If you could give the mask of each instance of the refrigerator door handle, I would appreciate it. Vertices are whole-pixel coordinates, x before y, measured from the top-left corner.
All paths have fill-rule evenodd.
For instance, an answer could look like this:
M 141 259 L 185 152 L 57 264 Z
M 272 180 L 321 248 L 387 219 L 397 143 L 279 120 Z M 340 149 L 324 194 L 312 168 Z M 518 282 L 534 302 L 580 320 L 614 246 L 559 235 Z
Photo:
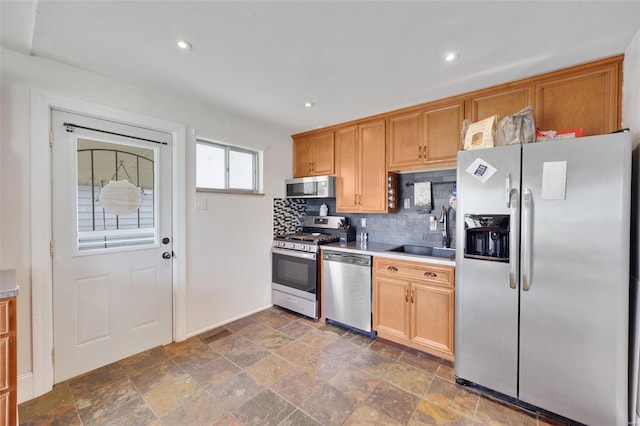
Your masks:
M 506 200 L 507 208 L 510 208 L 511 206 L 511 180 L 510 175 L 508 172 L 506 175 Z
M 531 267 L 532 229 L 532 193 L 530 189 L 525 189 L 523 192 L 523 219 L 522 221 L 523 225 L 522 234 L 523 254 L 522 273 L 522 285 L 523 291 L 529 291 L 531 284 Z
M 517 289 L 518 273 L 518 255 L 519 251 L 518 242 L 519 229 L 518 228 L 520 212 L 519 211 L 519 194 L 517 189 L 512 189 L 510 192 L 510 209 L 509 248 L 509 285 L 511 289 Z

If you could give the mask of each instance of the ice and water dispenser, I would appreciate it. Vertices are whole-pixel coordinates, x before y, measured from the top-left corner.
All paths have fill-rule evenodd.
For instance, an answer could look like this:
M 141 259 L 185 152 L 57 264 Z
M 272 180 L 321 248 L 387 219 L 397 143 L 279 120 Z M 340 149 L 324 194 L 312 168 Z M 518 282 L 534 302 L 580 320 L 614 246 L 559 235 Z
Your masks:
M 509 262 L 509 231 L 510 215 L 503 215 L 465 214 L 464 218 L 465 228 L 465 242 L 464 257 L 484 260 L 505 262 Z

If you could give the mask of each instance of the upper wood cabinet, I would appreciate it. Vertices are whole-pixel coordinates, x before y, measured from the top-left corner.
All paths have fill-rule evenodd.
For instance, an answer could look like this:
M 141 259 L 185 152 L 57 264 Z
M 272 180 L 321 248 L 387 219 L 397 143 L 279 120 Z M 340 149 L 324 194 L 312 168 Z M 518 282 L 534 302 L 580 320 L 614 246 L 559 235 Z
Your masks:
M 609 62 L 605 61 L 599 66 L 578 67 L 570 72 L 562 71 L 551 74 L 535 84 L 535 106 L 534 110 L 536 127 L 542 130 L 557 130 L 575 128 L 583 128 L 583 136 L 589 136 L 608 133 L 619 129 L 621 125 L 621 113 L 620 109 L 621 99 L 621 76 L 622 62 L 620 61 Z
M 436 168 L 455 167 L 457 151 L 461 148 L 460 130 L 464 116 L 464 101 L 457 99 L 431 103 L 425 107 L 402 112 L 388 117 L 387 167 L 389 171 L 404 171 L 431 167 Z
M 335 130 L 336 154 L 336 212 L 386 213 L 388 208 L 387 195 L 387 179 L 385 157 L 385 120 L 379 120 L 363 123 Z
M 529 85 L 525 85 L 520 87 L 500 87 L 474 93 L 473 97 L 466 102 L 466 118 L 473 122 L 479 121 L 497 114 L 499 120 L 518 111 L 528 106 L 533 105 L 533 87 Z
M 301 136 L 295 136 L 293 143 L 293 154 L 294 160 L 293 177 L 301 177 L 321 175 L 334 175 L 334 134 L 333 130 L 332 130 Z

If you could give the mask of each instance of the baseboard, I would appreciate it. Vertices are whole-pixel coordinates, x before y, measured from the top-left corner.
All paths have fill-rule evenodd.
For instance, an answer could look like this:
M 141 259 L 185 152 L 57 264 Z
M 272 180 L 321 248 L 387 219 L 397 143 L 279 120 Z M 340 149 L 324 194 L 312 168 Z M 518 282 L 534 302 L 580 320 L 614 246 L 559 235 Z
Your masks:
M 33 376 L 32 372 L 31 372 L 18 376 L 17 381 L 17 390 L 18 388 L 17 396 L 18 404 L 28 401 L 34 398 L 34 393 Z
M 191 332 L 187 334 L 187 338 L 193 337 L 206 332 L 225 325 L 237 320 L 238 320 L 269 308 L 274 306 L 271 304 L 269 304 L 243 314 L 213 325 L 205 327 L 201 329 Z

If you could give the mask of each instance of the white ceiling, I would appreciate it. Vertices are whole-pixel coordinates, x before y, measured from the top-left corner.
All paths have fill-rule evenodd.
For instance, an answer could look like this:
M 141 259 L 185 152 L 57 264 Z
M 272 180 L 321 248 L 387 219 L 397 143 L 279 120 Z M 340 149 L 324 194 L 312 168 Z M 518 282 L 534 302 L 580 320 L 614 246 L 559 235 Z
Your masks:
M 47 58 L 170 95 L 221 106 L 257 120 L 273 123 L 291 133 L 313 129 L 465 92 L 624 52 L 640 28 L 640 1 L 230 1 L 66 1 L 0 0 L 1 44 L 7 48 Z M 172 42 L 180 37 L 191 41 L 194 50 L 179 52 Z M 444 53 L 453 50 L 461 55 L 454 63 L 443 62 Z M 314 109 L 302 107 L 307 99 L 315 103 Z

